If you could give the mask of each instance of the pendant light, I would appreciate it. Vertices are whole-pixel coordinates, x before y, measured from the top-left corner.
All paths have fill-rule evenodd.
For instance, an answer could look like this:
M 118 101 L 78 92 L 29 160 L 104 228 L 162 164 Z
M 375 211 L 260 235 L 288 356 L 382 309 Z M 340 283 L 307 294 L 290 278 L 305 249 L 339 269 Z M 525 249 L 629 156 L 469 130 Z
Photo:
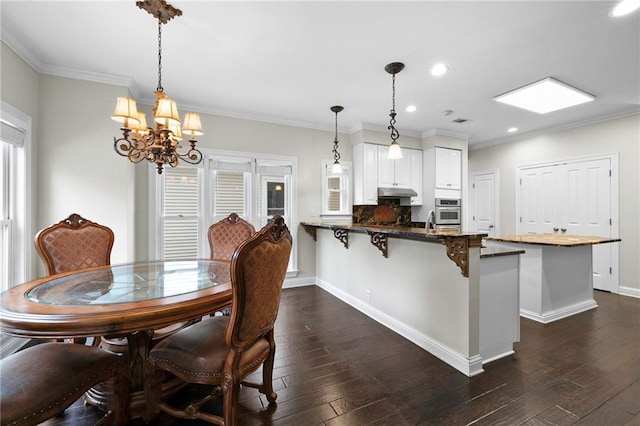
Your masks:
M 395 126 L 396 121 L 395 119 L 396 115 L 395 108 L 395 75 L 404 69 L 405 65 L 399 62 L 394 62 L 385 66 L 385 71 L 392 75 L 392 107 L 390 111 L 390 124 L 388 128 L 391 132 L 391 137 L 392 141 L 389 147 L 388 154 L 388 159 L 399 159 L 403 158 L 400 146 L 397 141 L 399 134 Z
M 339 112 L 343 111 L 344 107 L 337 105 L 331 107 L 330 110 L 335 113 L 335 134 L 333 150 L 332 151 L 334 155 L 334 162 L 332 168 L 332 173 L 337 174 L 342 173 L 342 169 L 341 165 L 339 161 L 340 157 L 338 150 L 338 136 L 337 117 Z

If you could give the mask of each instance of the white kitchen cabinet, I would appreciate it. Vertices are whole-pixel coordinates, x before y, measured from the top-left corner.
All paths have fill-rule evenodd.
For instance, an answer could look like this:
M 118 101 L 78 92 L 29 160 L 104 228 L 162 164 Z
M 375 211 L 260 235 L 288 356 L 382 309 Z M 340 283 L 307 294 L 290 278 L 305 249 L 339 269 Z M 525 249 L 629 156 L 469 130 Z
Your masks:
M 417 197 L 411 197 L 411 205 L 421 205 L 423 198 L 422 191 L 423 185 L 422 168 L 422 150 L 402 148 L 403 158 L 398 160 L 387 160 L 388 146 L 366 143 L 361 143 L 353 146 L 353 177 L 354 205 L 376 205 L 378 201 L 378 187 L 397 188 L 409 188 L 414 190 L 418 193 Z
M 388 159 L 388 146 L 378 145 L 378 187 L 412 188 L 411 175 L 411 161 L 408 149 L 402 148 L 400 149 L 404 158 L 392 160 Z
M 376 205 L 378 201 L 378 145 L 363 143 L 353 146 L 353 188 L 354 194 L 353 205 Z
M 441 189 L 446 189 L 461 190 L 461 164 L 462 166 L 461 150 L 437 147 L 435 149 L 435 176 L 435 187 Z
M 423 153 L 421 150 L 407 149 L 410 163 L 411 185 L 411 189 L 415 190 L 418 195 L 415 197 L 411 197 L 411 206 L 419 206 L 423 204 Z

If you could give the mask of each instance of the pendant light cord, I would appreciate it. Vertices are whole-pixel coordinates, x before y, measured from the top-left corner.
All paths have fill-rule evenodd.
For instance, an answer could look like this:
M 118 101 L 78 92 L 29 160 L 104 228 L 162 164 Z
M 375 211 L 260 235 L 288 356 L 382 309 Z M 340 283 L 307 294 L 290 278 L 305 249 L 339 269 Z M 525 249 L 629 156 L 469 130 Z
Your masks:
M 340 158 L 340 155 L 338 151 L 338 142 L 339 144 L 338 137 L 338 130 L 337 121 L 338 113 L 336 110 L 335 115 L 335 131 L 334 146 L 333 150 L 334 156 L 334 163 L 338 163 Z
M 387 129 L 391 131 L 392 144 L 397 142 L 398 137 L 399 139 L 399 133 L 395 127 L 396 120 L 395 119 L 396 114 L 395 109 L 395 72 L 392 75 L 392 108 L 389 114 L 391 118 L 390 120 L 390 124 Z

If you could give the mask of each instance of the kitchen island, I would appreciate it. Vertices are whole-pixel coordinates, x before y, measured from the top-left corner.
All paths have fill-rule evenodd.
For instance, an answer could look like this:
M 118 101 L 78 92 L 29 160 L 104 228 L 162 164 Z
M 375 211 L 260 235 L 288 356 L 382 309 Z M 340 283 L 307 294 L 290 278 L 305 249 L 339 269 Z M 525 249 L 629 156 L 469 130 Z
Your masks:
M 524 249 L 526 253 L 521 257 L 520 280 L 520 312 L 522 316 L 542 323 L 549 323 L 597 307 L 593 294 L 592 245 L 619 242 L 618 238 L 608 238 L 560 234 L 525 234 L 487 238 L 487 245 L 495 247 Z
M 518 290 L 518 250 L 496 251 L 486 257 L 501 263 L 500 272 L 490 278 L 491 285 L 483 286 L 482 272 L 485 260 L 481 255 L 482 240 L 487 234 L 440 232 L 425 229 L 390 226 L 363 226 L 356 224 L 313 223 L 303 222 L 302 226 L 316 242 L 316 284 L 469 376 L 481 373 L 483 363 L 513 353 L 513 342 L 519 339 Z

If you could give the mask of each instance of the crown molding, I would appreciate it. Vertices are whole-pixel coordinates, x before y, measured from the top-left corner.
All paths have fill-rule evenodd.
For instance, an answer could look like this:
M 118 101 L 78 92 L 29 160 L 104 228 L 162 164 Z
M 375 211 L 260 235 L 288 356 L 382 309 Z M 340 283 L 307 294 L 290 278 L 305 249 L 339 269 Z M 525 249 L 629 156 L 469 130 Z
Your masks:
M 471 136 L 471 134 L 444 129 L 438 128 L 431 128 L 427 129 L 421 133 L 421 138 L 424 138 L 437 135 L 451 137 L 455 138 L 462 139 L 468 142 Z
M 380 125 L 371 123 L 361 122 L 360 125 L 357 125 L 351 128 L 350 133 L 352 134 L 362 130 L 367 130 L 374 131 L 382 133 L 387 133 L 389 130 L 386 125 Z M 416 138 L 420 138 L 421 133 L 417 131 L 404 129 L 398 129 L 401 136 L 406 136 Z
M 84 70 L 75 68 L 58 66 L 49 64 L 43 64 L 42 69 L 39 73 L 50 75 L 75 79 L 126 87 L 133 93 L 132 87 L 134 86 L 134 81 L 132 77 L 122 76 Z
M 6 24 L 3 23 L 0 36 L 3 42 L 34 70 L 40 73 L 43 67 L 42 63 L 39 60 L 20 40 Z
M 578 121 L 561 125 L 546 128 L 498 139 L 477 143 L 469 144 L 469 149 L 470 151 L 518 141 L 532 138 L 537 136 L 586 126 L 602 122 L 637 114 L 640 114 L 640 106 L 632 106 L 630 109 L 620 112 L 585 120 Z

